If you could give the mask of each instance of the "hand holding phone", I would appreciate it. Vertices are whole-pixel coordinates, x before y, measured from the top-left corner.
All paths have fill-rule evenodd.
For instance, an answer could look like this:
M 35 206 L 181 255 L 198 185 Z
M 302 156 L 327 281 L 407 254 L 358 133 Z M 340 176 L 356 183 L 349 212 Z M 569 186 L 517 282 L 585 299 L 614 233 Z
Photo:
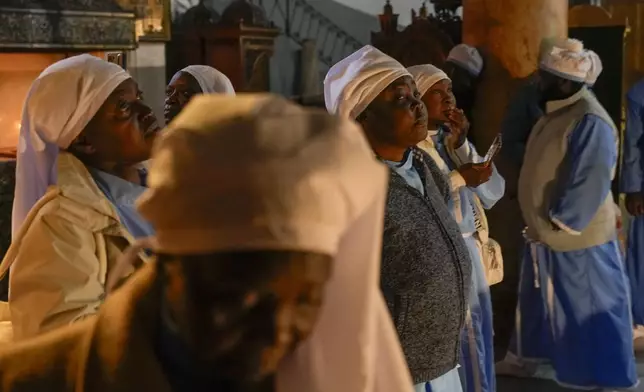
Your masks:
M 502 146 L 502 139 L 501 134 L 498 134 L 495 138 L 487 152 L 484 158 L 482 163 L 488 166 L 491 164 L 500 151 Z

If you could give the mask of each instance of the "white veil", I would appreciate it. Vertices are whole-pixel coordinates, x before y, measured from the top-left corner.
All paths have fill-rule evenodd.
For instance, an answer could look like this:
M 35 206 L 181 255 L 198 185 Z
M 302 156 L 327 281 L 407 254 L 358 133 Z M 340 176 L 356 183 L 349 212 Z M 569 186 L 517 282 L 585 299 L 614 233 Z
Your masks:
M 194 77 L 204 94 L 217 94 L 236 95 L 235 91 L 231 81 L 227 76 L 218 70 L 212 67 L 203 65 L 191 65 L 184 68 L 179 72 L 185 72 Z

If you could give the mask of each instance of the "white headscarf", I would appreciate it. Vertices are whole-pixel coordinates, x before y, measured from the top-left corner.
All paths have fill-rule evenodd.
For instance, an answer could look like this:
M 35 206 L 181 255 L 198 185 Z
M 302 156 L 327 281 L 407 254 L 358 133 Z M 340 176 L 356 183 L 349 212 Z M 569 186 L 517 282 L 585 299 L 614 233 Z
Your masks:
M 189 74 L 195 78 L 201 89 L 204 94 L 219 94 L 234 95 L 236 94 L 233 86 L 229 78 L 224 74 L 213 67 L 202 65 L 190 65 L 179 72 L 184 72 Z
M 233 98 L 219 95 L 206 95 L 195 97 L 164 132 L 156 143 L 148 179 L 149 188 L 139 201 L 139 211 L 156 229 L 155 247 L 157 251 L 179 254 L 206 253 L 231 250 L 272 249 L 298 250 L 320 252 L 335 257 L 332 276 L 326 288 L 321 312 L 313 332 L 282 365 L 278 374 L 278 392 L 387 392 L 412 390 L 413 386 L 398 340 L 379 288 L 380 255 L 387 174 L 385 167 L 374 160 L 368 144 L 358 126 L 350 120 L 339 118 L 318 110 L 301 108 L 281 98 L 267 94 L 248 95 Z
M 407 70 L 397 61 L 372 46 L 367 45 L 335 64 L 328 72 L 324 81 L 324 92 L 326 108 L 330 113 L 348 117 L 355 120 L 379 94 L 398 78 L 405 76 L 411 76 Z
M 458 44 L 450 52 L 447 59 L 448 62 L 453 62 L 470 73 L 473 77 L 478 77 L 482 71 L 483 65 L 483 60 L 478 50 L 475 48 L 466 44 Z
M 594 51 L 588 50 L 589 55 L 591 60 L 591 67 L 587 75 L 586 80 L 586 84 L 592 87 L 596 82 L 603 70 L 603 66 L 602 62 L 600 58 Z
M 542 56 L 539 68 L 562 78 L 583 83 L 587 83 L 589 78 L 600 75 L 592 71 L 593 65 L 593 58 L 594 52 L 584 49 L 583 43 L 578 40 L 569 38 L 554 45 L 546 55 Z
M 121 84 L 131 76 L 119 66 L 88 54 L 84 54 L 62 60 L 45 69 L 33 83 L 27 95 L 23 109 L 17 157 L 16 180 L 12 219 L 12 237 L 16 236 L 30 209 L 46 192 L 47 188 L 57 183 L 57 158 L 60 149 L 66 149 L 83 130 L 109 96 Z
M 408 67 L 407 69 L 416 81 L 417 88 L 422 97 L 434 84 L 435 84 L 442 80 L 451 80 L 446 73 L 434 65 L 426 64 Z
M 421 96 L 425 95 L 429 89 L 441 80 L 451 80 L 444 71 L 433 65 L 429 64 L 425 64 L 409 67 L 408 70 L 415 79 L 417 87 Z M 446 173 L 449 173 L 449 168 L 436 149 L 432 137 L 438 133 L 438 130 L 428 130 L 428 135 L 425 140 L 419 142 L 417 146 L 429 154 L 441 170 Z

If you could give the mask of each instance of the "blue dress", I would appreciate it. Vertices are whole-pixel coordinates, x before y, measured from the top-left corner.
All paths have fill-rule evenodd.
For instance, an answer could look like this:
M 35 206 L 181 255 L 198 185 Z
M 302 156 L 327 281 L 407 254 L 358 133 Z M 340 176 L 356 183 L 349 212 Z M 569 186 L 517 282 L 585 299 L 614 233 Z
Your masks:
M 562 252 L 554 251 L 546 245 L 527 239 L 521 272 L 516 330 L 509 351 L 521 359 L 549 362 L 555 370 L 557 382 L 565 386 L 582 389 L 605 388 L 631 388 L 638 384 L 634 355 L 629 288 L 618 241 L 616 237 L 604 244 L 574 251 Z M 560 181 L 556 189 L 561 190 L 550 206 L 549 216 L 563 230 L 581 232 L 592 219 L 601 204 L 609 194 L 617 157 L 617 150 L 611 127 L 597 116 L 587 115 L 579 123 L 568 139 L 568 157 L 571 169 Z
M 624 140 L 623 152 L 624 156 L 620 182 L 620 193 L 633 193 L 644 192 L 644 91 L 644 81 L 641 81 L 630 89 L 627 95 L 627 125 Z M 631 218 L 628 234 L 626 260 L 626 266 L 631 289 L 633 318 L 636 325 L 644 325 L 644 215 Z
M 472 264 L 472 287 L 470 291 L 469 306 L 466 324 L 461 337 L 461 381 L 465 392 L 496 392 L 496 385 L 494 365 L 493 326 L 491 298 L 482 260 L 477 230 L 481 230 L 480 220 L 476 217 L 473 197 L 477 195 L 483 208 L 490 209 L 505 193 L 505 182 L 493 165 L 493 174 L 487 182 L 475 188 L 464 186 L 452 190 L 453 196 L 450 201 L 449 206 L 459 226 L 469 251 Z M 447 151 L 444 140 L 447 133 L 440 128 L 432 138 L 435 148 L 446 167 L 436 162 L 448 174 L 463 164 L 482 160 L 471 143 L 467 142 L 452 154 Z

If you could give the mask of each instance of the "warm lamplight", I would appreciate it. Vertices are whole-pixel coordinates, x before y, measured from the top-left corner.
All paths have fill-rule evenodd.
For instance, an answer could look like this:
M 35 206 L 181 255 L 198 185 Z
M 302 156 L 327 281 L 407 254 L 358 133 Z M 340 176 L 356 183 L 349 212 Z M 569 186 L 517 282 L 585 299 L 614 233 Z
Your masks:
M 21 126 L 21 119 L 22 109 L 25 97 L 33 81 L 45 68 L 53 63 L 66 57 L 63 53 L 48 54 L 44 53 L 0 53 L 0 99 L 2 103 L 0 107 L 0 153 L 5 153 L 9 151 L 15 151 Z

